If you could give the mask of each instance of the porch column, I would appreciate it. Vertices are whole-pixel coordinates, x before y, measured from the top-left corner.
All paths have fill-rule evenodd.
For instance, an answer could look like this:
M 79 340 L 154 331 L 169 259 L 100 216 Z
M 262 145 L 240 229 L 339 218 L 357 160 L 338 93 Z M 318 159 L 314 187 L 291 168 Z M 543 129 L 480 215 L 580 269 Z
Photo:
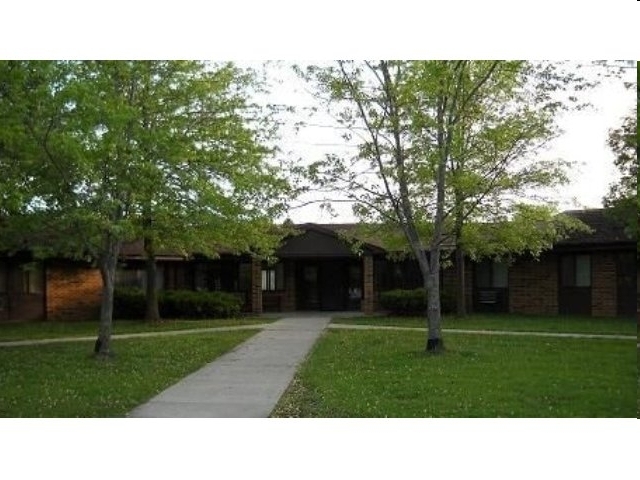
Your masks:
M 261 259 L 253 257 L 252 259 L 251 272 L 251 313 L 260 314 L 263 312 L 262 301 L 262 264 Z
M 364 255 L 363 260 L 363 295 L 361 307 L 362 312 L 366 314 L 372 314 L 374 311 L 374 288 L 373 255 Z

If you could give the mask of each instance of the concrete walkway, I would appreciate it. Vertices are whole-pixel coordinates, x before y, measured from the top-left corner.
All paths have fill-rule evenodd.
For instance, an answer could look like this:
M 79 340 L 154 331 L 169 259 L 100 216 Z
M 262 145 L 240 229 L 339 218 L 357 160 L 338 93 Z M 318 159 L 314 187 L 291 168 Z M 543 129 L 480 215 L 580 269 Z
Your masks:
M 311 348 L 329 323 L 330 315 L 298 315 L 280 320 L 266 326 L 264 330 L 226 354 L 180 381 L 129 413 L 128 417 L 176 418 L 183 417 L 233 417 L 264 418 L 268 416 L 291 381 L 298 365 L 304 360 Z
M 193 329 L 156 331 L 122 334 L 112 334 L 111 339 L 126 339 L 165 336 L 171 336 L 230 331 L 241 330 L 253 330 L 265 328 L 268 324 L 254 324 L 216 327 Z M 0 342 L 0 347 L 14 347 L 19 346 L 42 345 L 58 343 L 79 342 L 96 341 L 96 335 L 88 336 L 66 337 L 25 340 L 5 341 Z
M 565 333 L 559 332 L 521 331 L 487 330 L 449 329 L 444 328 L 442 333 L 484 335 L 528 336 L 540 337 L 563 338 L 592 339 L 631 340 L 637 339 L 637 336 L 614 334 Z M 426 332 L 428 330 L 424 327 L 381 326 L 377 325 L 353 324 L 342 324 L 334 323 L 329 326 L 330 329 L 377 330 L 416 331 Z

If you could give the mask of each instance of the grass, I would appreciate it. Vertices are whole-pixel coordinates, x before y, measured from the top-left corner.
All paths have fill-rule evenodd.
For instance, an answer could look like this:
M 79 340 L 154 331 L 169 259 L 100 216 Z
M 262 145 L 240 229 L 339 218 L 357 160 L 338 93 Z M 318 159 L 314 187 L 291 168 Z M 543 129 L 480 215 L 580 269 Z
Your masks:
M 77 321 L 73 322 L 53 321 L 31 322 L 0 323 L 0 341 L 8 341 L 34 339 L 92 336 L 97 335 L 98 327 L 98 321 Z M 113 334 L 120 334 L 169 331 L 245 325 L 253 325 L 271 323 L 275 319 L 259 318 L 235 318 L 237 319 L 189 320 L 166 320 L 156 323 L 148 323 L 143 321 L 123 320 L 115 320 Z
M 533 316 L 506 314 L 499 314 L 485 315 L 475 314 L 464 318 L 452 316 L 445 316 L 442 323 L 443 329 L 499 330 L 577 333 L 637 335 L 637 323 L 634 319 L 563 316 Z M 423 317 L 364 316 L 362 317 L 338 318 L 333 319 L 332 323 L 388 326 L 419 327 L 425 328 L 427 320 Z
M 421 331 L 328 330 L 318 343 L 272 414 L 277 417 L 585 417 L 633 417 L 636 411 L 636 389 L 637 366 L 633 342 L 620 340 L 514 337 L 458 334 L 446 337 L 447 352 L 442 355 L 427 355 L 422 352 L 425 339 Z
M 640 367 L 638 370 L 638 375 L 637 396 L 637 416 L 636 418 L 640 419 Z M 638 349 L 638 352 L 637 365 L 640 365 L 640 349 Z
M 114 417 L 123 416 L 135 407 L 190 373 L 252 336 L 257 331 L 243 331 L 191 334 L 180 336 L 179 341 L 171 337 L 156 337 L 140 339 L 116 340 L 113 345 L 116 357 L 107 361 L 94 359 L 90 354 L 92 347 L 91 342 L 81 342 L 29 347 L 0 348 L 0 417 Z

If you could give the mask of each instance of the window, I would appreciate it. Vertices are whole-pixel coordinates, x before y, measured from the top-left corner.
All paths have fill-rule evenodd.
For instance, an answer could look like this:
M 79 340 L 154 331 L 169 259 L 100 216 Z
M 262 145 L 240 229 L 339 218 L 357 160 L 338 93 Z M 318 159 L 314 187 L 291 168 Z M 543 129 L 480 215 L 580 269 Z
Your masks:
M 250 290 L 251 280 L 251 275 L 252 267 L 251 263 L 240 263 L 238 267 L 238 287 L 239 291 L 246 291 Z
M 35 265 L 31 264 L 31 265 L 24 267 L 22 278 L 22 292 L 26 294 L 43 294 L 44 282 L 42 266 L 40 265 Z
M 275 291 L 284 289 L 284 273 L 283 264 L 279 263 L 278 264 L 262 269 L 262 291 Z
M 195 265 L 194 272 L 194 289 L 197 291 L 203 291 L 207 289 L 207 278 L 205 266 L 200 263 Z
M 562 257 L 561 262 L 561 285 L 564 287 L 591 287 L 591 262 L 590 255 L 586 254 L 581 254 L 579 255 L 567 255 Z
M 6 266 L 2 263 L 0 263 L 0 294 L 8 292 L 7 291 L 7 270 Z
M 276 290 L 276 272 L 275 268 L 271 268 L 267 269 L 262 269 L 262 290 L 267 291 L 272 291 Z
M 116 287 L 122 287 L 143 288 L 143 283 L 144 271 L 140 269 L 117 269 L 116 272 L 116 276 L 115 283 Z
M 503 288 L 508 288 L 508 264 L 500 262 L 486 260 L 476 265 L 475 271 L 476 281 L 476 287 L 485 289 L 490 288 L 502 289 Z
M 350 264 L 349 267 L 349 273 L 348 294 L 350 300 L 358 300 L 362 298 L 362 270 L 361 265 L 357 264 Z
M 508 265 L 505 263 L 493 262 L 493 288 L 508 288 Z
M 117 287 L 146 289 L 146 284 L 147 274 L 145 269 L 141 268 L 120 268 L 116 270 L 115 286 Z M 162 265 L 158 265 L 156 272 L 156 288 L 160 290 L 164 289 L 165 279 L 164 270 Z

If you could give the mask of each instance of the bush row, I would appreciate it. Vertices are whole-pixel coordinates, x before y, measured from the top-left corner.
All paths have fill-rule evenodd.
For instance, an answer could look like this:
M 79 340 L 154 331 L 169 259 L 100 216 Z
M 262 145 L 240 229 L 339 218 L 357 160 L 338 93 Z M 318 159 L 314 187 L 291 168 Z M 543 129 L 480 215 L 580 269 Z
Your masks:
M 159 309 L 161 317 L 166 318 L 225 318 L 237 316 L 241 312 L 242 302 L 239 296 L 231 293 L 221 292 L 200 292 L 185 290 L 158 291 Z M 114 298 L 114 317 L 125 319 L 143 319 L 145 315 L 146 305 L 145 293 L 140 289 L 125 288 L 115 289 Z
M 408 290 L 399 289 L 386 291 L 380 294 L 380 305 L 386 310 L 395 315 L 422 315 L 426 313 L 427 307 L 427 291 L 423 288 Z M 441 294 L 441 309 L 442 313 L 452 313 L 455 309 L 455 297 L 449 292 L 443 291 Z

